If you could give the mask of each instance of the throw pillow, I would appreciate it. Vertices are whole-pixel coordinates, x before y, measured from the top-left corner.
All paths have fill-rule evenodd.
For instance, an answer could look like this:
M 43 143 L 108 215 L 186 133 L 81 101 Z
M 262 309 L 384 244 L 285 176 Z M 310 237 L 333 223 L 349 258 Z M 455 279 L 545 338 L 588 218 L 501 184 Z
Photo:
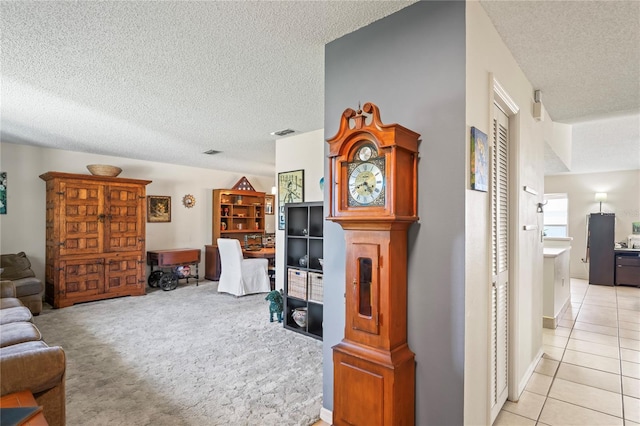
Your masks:
M 0 255 L 0 268 L 3 268 L 0 278 L 7 280 L 15 280 L 24 278 L 35 277 L 35 273 L 31 269 L 31 264 L 24 251 L 16 254 L 6 254 Z

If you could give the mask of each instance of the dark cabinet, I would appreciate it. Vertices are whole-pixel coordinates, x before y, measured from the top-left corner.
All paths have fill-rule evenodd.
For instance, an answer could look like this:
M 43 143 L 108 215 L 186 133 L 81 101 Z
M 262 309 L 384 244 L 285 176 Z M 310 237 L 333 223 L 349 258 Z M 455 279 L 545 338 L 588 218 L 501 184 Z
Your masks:
M 595 213 L 590 215 L 589 222 L 588 246 L 589 250 L 589 283 L 593 284 L 614 286 L 614 240 L 615 218 L 614 214 L 606 214 Z
M 633 252 L 633 251 L 624 252 L 620 251 L 616 251 L 615 262 L 615 281 L 616 285 L 631 285 L 640 286 L 640 251 Z
M 322 202 L 308 202 L 304 203 L 290 203 L 285 205 L 285 257 L 286 267 L 284 291 L 284 327 L 318 339 L 322 339 L 323 333 L 323 277 L 322 273 L 323 243 L 323 227 L 324 219 Z

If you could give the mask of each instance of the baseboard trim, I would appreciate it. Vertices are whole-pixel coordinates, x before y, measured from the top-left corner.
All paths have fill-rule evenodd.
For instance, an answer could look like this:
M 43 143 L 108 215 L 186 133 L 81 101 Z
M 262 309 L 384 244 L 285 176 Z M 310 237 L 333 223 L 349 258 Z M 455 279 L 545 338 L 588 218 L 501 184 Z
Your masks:
M 537 365 L 544 354 L 543 348 L 540 348 L 532 363 L 529 366 L 518 386 L 518 400 L 525 388 L 529 380 L 533 374 Z
M 323 407 L 321 407 L 320 414 L 320 419 L 325 422 L 331 425 L 333 424 L 333 416 L 332 411 L 327 409 Z
M 543 316 L 543 328 L 552 329 L 556 329 L 562 316 L 566 311 L 570 305 L 570 297 L 568 297 L 557 315 L 554 317 Z
M 552 329 L 558 328 L 557 327 L 557 319 L 552 317 L 544 316 L 543 317 L 543 328 Z

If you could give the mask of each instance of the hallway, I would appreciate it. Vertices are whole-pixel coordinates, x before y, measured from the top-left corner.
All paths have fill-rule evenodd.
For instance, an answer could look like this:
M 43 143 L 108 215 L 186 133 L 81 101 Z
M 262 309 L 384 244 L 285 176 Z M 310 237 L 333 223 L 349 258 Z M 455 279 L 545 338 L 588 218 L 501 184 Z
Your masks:
M 619 286 L 613 287 L 591 285 L 585 280 L 571 279 L 571 305 L 564 313 L 557 329 L 543 329 L 543 347 L 544 353 L 517 404 L 507 400 L 495 422 L 494 426 L 519 425 L 601 425 L 640 426 L 640 288 Z

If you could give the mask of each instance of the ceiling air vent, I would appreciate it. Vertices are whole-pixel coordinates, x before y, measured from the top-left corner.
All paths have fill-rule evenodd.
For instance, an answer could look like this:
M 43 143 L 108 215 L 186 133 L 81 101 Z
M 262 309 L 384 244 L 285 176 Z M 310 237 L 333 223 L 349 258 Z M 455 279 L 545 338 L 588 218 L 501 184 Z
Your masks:
M 204 154 L 211 155 L 215 155 L 221 153 L 221 151 L 210 149 L 212 150 L 205 151 Z
M 276 136 L 284 136 L 295 132 L 295 130 L 291 129 L 285 129 L 283 130 L 277 131 L 270 133 L 271 135 Z

